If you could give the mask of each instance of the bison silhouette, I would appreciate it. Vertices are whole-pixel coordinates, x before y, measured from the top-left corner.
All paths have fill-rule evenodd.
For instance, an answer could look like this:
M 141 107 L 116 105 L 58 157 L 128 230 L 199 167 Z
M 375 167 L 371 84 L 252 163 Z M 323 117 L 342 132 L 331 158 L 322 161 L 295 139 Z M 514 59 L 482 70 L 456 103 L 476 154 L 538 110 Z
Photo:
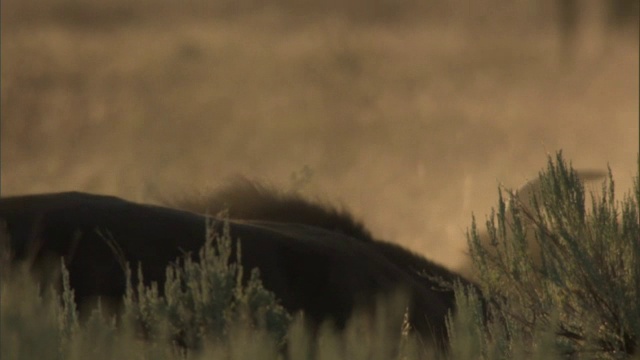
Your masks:
M 346 212 L 272 192 L 272 203 L 263 202 L 262 214 L 281 214 L 276 217 L 254 215 L 242 220 L 229 220 L 231 236 L 242 241 L 242 264 L 246 269 L 259 268 L 264 287 L 275 293 L 285 308 L 291 312 L 303 311 L 307 320 L 317 325 L 329 320 L 342 329 L 351 315 L 360 308 L 371 308 L 379 297 L 401 291 L 408 295 L 409 320 L 412 326 L 423 338 L 445 348 L 447 341 L 445 318 L 454 305 L 452 291 L 442 288 L 440 280 L 453 281 L 461 278 L 441 267 L 396 245 L 375 240 L 363 226 L 353 220 Z M 125 290 L 125 277 L 120 261 L 102 234 L 107 233 L 116 244 L 125 260 L 131 264 L 140 264 L 146 283 L 164 281 L 166 266 L 184 253 L 196 254 L 205 241 L 207 218 L 194 208 L 187 211 L 157 206 L 138 204 L 114 197 L 74 192 L 65 193 L 18 196 L 0 199 L 0 218 L 4 220 L 14 261 L 29 260 L 36 272 L 47 272 L 51 259 L 58 263 L 61 256 L 70 274 L 70 282 L 81 310 L 99 296 L 102 302 L 120 303 Z M 285 208 L 275 210 L 288 202 L 297 202 L 310 209 L 308 214 L 327 215 L 305 220 L 287 217 Z M 292 217 L 301 214 L 294 205 L 290 209 Z M 232 212 L 236 206 L 229 204 Z
M 295 223 L 320 228 L 358 240 L 399 268 L 408 276 L 426 288 L 439 291 L 440 298 L 451 310 L 455 307 L 455 294 L 450 286 L 441 286 L 445 283 L 459 282 L 466 287 L 476 288 L 475 284 L 460 275 L 397 244 L 376 239 L 364 225 L 358 221 L 345 209 L 336 207 L 318 200 L 314 201 L 294 191 L 282 191 L 270 186 L 241 177 L 237 177 L 215 191 L 203 196 L 190 196 L 180 200 L 166 201 L 170 206 L 196 213 L 216 213 L 228 209 L 232 218 L 285 223 Z
M 628 28 L 637 33 L 640 6 L 638 0 L 612 0 L 600 1 L 578 0 L 556 0 L 555 7 L 557 28 L 560 39 L 560 53 L 564 61 L 573 65 L 582 51 L 591 48 L 592 52 L 596 50 L 591 56 L 600 57 L 607 55 L 609 42 L 616 37 L 616 33 Z

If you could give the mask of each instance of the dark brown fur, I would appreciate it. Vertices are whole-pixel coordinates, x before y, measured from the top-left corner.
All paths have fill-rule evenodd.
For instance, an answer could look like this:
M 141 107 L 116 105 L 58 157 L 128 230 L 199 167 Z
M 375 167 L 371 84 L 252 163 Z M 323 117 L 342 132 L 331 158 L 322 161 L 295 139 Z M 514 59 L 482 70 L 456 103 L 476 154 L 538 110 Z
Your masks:
M 315 325 L 329 319 L 342 328 L 355 309 L 372 307 L 376 298 L 399 291 L 407 292 L 410 303 L 410 320 L 415 329 L 425 338 L 443 345 L 446 341 L 445 318 L 452 305 L 451 301 L 422 277 L 415 275 L 421 264 L 431 264 L 394 245 L 383 245 L 388 251 L 378 251 L 368 243 L 333 231 L 307 225 L 268 221 L 230 221 L 231 235 L 242 240 L 242 262 L 245 269 L 258 268 L 266 288 L 274 292 L 285 308 L 292 312 L 303 311 Z M 189 212 L 154 206 L 136 204 L 118 198 L 80 193 L 61 193 L 6 198 L 0 199 L 0 216 L 6 223 L 15 260 L 31 259 L 35 268 L 44 266 L 46 259 L 62 256 L 69 270 L 71 283 L 81 307 L 97 296 L 118 302 L 124 293 L 125 281 L 120 262 L 102 236 L 106 234 L 116 242 L 125 260 L 132 264 L 140 263 L 147 283 L 164 281 L 166 266 L 185 252 L 195 254 L 205 240 L 205 216 Z M 389 261 L 399 254 L 405 260 L 418 259 L 418 266 L 413 262 Z
M 200 196 L 190 196 L 183 199 L 164 201 L 169 207 L 181 209 L 200 214 L 216 214 L 227 209 L 231 217 L 237 219 L 266 221 L 304 224 L 340 233 L 352 237 L 367 241 L 374 241 L 370 231 L 361 223 L 353 218 L 350 213 L 343 208 L 339 209 L 319 201 L 312 201 L 295 192 L 280 191 L 272 187 L 241 177 L 236 177 L 225 185 L 208 194 Z
M 302 224 L 321 228 L 357 239 L 401 269 L 410 277 L 425 288 L 438 291 L 443 302 L 452 310 L 455 305 L 455 297 L 451 287 L 443 286 L 442 282 L 451 283 L 458 281 L 467 286 L 476 286 L 464 278 L 431 261 L 396 244 L 375 239 L 367 228 L 343 208 L 339 209 L 325 203 L 310 200 L 296 192 L 286 192 L 243 178 L 236 178 L 231 182 L 206 196 L 194 197 L 170 203 L 175 207 L 197 213 L 217 213 L 228 209 L 231 218 Z

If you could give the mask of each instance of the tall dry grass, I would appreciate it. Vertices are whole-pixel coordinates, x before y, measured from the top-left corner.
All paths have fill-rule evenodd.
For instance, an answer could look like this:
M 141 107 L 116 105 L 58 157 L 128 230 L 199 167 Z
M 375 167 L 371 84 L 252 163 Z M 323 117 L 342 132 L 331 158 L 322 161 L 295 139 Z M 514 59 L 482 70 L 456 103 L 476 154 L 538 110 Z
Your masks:
M 535 175 L 547 152 L 562 148 L 578 168 L 604 169 L 608 161 L 627 189 L 638 141 L 638 45 L 636 33 L 613 33 L 594 55 L 577 55 L 573 65 L 563 65 L 558 49 L 559 39 L 553 20 L 553 1 L 515 2 L 498 7 L 498 0 L 471 3 L 467 1 L 296 2 L 281 0 L 265 8 L 252 1 L 214 2 L 195 1 L 180 5 L 168 1 L 44 0 L 2 1 L 1 161 L 3 194 L 67 190 L 71 189 L 114 194 L 143 201 L 208 189 L 236 172 L 272 181 L 283 187 L 292 186 L 290 176 L 304 169 L 312 169 L 306 192 L 344 203 L 382 238 L 397 241 L 450 266 L 456 266 L 465 253 L 464 230 L 470 211 L 480 212 L 492 203 L 497 181 L 514 188 Z

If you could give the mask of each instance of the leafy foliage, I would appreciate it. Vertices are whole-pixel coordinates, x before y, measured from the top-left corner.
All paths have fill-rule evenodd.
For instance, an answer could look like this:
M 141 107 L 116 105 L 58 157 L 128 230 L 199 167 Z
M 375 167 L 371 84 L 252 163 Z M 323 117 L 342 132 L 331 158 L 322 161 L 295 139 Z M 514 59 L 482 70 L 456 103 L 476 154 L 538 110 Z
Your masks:
M 585 209 L 585 192 L 576 172 L 564 160 L 560 151 L 554 159 L 549 158 L 546 171 L 540 174 L 541 192 L 533 196 L 533 208 L 527 208 L 515 193 L 510 192 L 507 204 L 500 189 L 498 211 L 493 211 L 487 221 L 487 230 L 491 240 L 488 248 L 482 247 L 476 223 L 474 219 L 468 238 L 472 256 L 481 276 L 481 287 L 488 305 L 488 344 L 501 349 L 498 355 L 510 357 L 519 351 L 529 355 L 551 339 L 558 354 L 584 356 L 596 358 L 616 358 L 636 353 L 640 330 L 640 306 L 638 302 L 640 287 L 640 236 L 638 214 L 640 195 L 637 176 L 633 194 L 627 194 L 621 202 L 616 201 L 613 177 L 610 170 L 600 198 L 591 193 L 591 211 Z M 538 246 L 533 254 L 527 243 L 531 232 Z
M 243 283 L 243 268 L 240 261 L 242 244 L 238 241 L 235 260 L 233 257 L 232 242 L 228 221 L 224 221 L 223 232 L 219 234 L 213 230 L 214 218 L 208 218 L 206 241 L 199 253 L 198 261 L 193 260 L 189 253 L 176 263 L 169 266 L 166 271 L 166 280 L 164 286 L 164 297 L 159 296 L 156 283 L 149 287 L 143 286 L 143 273 L 138 269 L 138 285 L 134 290 L 129 279 L 125 297 L 126 319 L 141 327 L 146 337 L 156 340 L 168 338 L 190 349 L 201 349 L 204 341 L 212 341 L 218 343 L 227 343 L 231 335 L 240 328 L 250 331 L 262 329 L 272 336 L 275 343 L 282 345 L 291 319 L 289 314 L 279 305 L 275 295 L 263 287 L 257 269 L 253 269 L 246 283 Z M 130 271 L 127 267 L 127 278 L 131 278 Z

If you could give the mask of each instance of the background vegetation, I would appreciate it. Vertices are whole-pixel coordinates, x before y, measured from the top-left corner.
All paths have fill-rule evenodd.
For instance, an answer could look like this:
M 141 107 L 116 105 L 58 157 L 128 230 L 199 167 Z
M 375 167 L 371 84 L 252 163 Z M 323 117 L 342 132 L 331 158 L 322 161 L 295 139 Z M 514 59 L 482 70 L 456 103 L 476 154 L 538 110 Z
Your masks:
M 535 175 L 549 151 L 562 148 L 578 168 L 604 169 L 609 161 L 622 189 L 630 188 L 638 142 L 638 24 L 606 32 L 595 11 L 588 17 L 573 50 L 565 52 L 557 20 L 557 0 L 428 0 L 221 1 L 115 0 L 3 0 L 1 16 L 2 71 L 0 113 L 2 120 L 0 136 L 2 195 L 50 191 L 79 190 L 118 195 L 129 199 L 153 202 L 209 189 L 235 173 L 266 179 L 287 188 L 291 174 L 312 173 L 305 191 L 333 202 L 341 201 L 382 238 L 400 243 L 454 268 L 467 250 L 464 233 L 471 211 L 481 214 L 494 203 L 497 182 L 515 188 Z

